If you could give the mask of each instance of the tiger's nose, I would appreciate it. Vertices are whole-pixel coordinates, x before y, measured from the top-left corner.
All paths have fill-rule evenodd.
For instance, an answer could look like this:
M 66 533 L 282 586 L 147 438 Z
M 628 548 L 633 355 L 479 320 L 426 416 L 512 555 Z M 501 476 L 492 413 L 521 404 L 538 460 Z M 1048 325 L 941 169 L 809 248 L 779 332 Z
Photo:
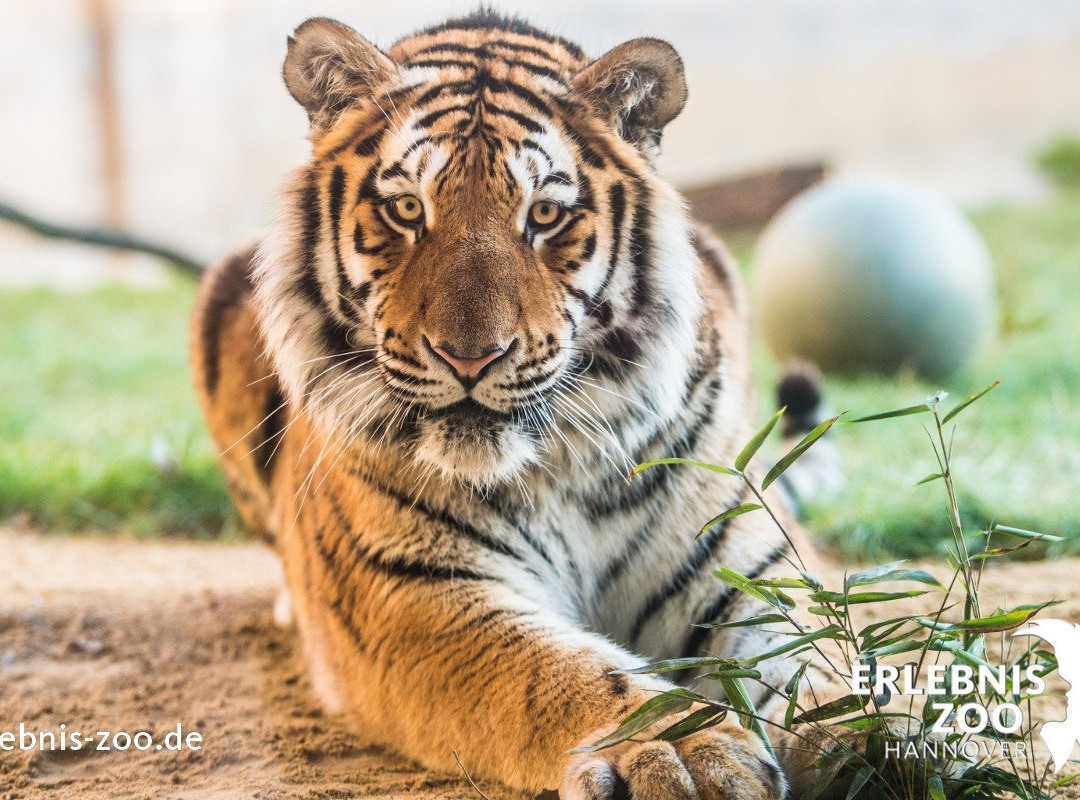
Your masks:
M 444 342 L 438 345 L 430 345 L 433 352 L 447 363 L 457 378 L 468 387 L 474 385 L 478 380 L 482 371 L 507 353 L 514 343 L 506 347 L 498 346 L 490 348 L 480 348 L 470 351 L 463 349 L 456 349 Z

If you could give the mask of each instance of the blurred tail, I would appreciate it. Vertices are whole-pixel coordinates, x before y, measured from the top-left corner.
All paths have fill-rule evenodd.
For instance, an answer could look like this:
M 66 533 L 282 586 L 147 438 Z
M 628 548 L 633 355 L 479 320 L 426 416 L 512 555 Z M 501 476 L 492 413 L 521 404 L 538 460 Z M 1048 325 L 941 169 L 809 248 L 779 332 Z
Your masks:
M 786 453 L 814 428 L 833 414 L 824 400 L 821 375 L 817 368 L 806 364 L 798 364 L 788 368 L 777 387 L 778 405 L 787 409 L 780 423 L 783 440 L 782 451 Z M 840 491 L 846 482 L 840 454 L 831 432 L 820 439 L 780 477 L 779 482 L 790 498 L 795 509 L 799 512 L 808 504 L 826 501 Z

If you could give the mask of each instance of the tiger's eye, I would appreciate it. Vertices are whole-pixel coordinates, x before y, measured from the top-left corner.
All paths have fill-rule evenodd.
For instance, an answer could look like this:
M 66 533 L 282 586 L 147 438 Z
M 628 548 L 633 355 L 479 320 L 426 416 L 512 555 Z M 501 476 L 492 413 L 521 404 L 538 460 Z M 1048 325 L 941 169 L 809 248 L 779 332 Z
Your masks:
M 558 222 L 561 218 L 563 213 L 563 208 L 556 203 L 550 201 L 542 200 L 532 204 L 529 213 L 529 221 L 534 227 L 541 228 L 547 228 L 552 226 Z
M 408 194 L 395 197 L 391 200 L 389 207 L 393 216 L 400 222 L 406 224 L 415 224 L 423 217 L 423 206 L 421 200 L 414 195 Z

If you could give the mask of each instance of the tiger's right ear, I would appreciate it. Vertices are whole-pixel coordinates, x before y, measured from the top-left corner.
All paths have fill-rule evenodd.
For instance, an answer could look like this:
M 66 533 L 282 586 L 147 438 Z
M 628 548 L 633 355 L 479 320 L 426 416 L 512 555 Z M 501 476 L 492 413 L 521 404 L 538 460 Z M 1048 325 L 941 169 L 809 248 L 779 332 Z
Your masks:
M 290 93 L 306 110 L 313 128 L 327 129 L 341 112 L 361 98 L 371 94 L 375 87 L 393 77 L 397 71 L 397 65 L 379 49 L 349 26 L 328 18 L 313 18 L 302 23 L 288 39 L 288 49 L 283 68 L 284 81 Z

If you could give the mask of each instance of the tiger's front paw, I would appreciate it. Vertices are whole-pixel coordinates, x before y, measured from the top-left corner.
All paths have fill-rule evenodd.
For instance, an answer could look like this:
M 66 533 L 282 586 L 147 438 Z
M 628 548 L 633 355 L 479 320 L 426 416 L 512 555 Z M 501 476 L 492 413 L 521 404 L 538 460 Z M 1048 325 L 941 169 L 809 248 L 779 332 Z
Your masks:
M 786 783 L 782 772 L 756 735 L 734 725 L 722 725 L 673 742 L 651 741 L 629 741 L 595 753 L 576 754 L 570 757 L 564 770 L 559 791 L 560 800 L 778 800 L 786 794 Z M 586 743 L 594 742 L 609 731 L 603 730 L 587 738 Z

